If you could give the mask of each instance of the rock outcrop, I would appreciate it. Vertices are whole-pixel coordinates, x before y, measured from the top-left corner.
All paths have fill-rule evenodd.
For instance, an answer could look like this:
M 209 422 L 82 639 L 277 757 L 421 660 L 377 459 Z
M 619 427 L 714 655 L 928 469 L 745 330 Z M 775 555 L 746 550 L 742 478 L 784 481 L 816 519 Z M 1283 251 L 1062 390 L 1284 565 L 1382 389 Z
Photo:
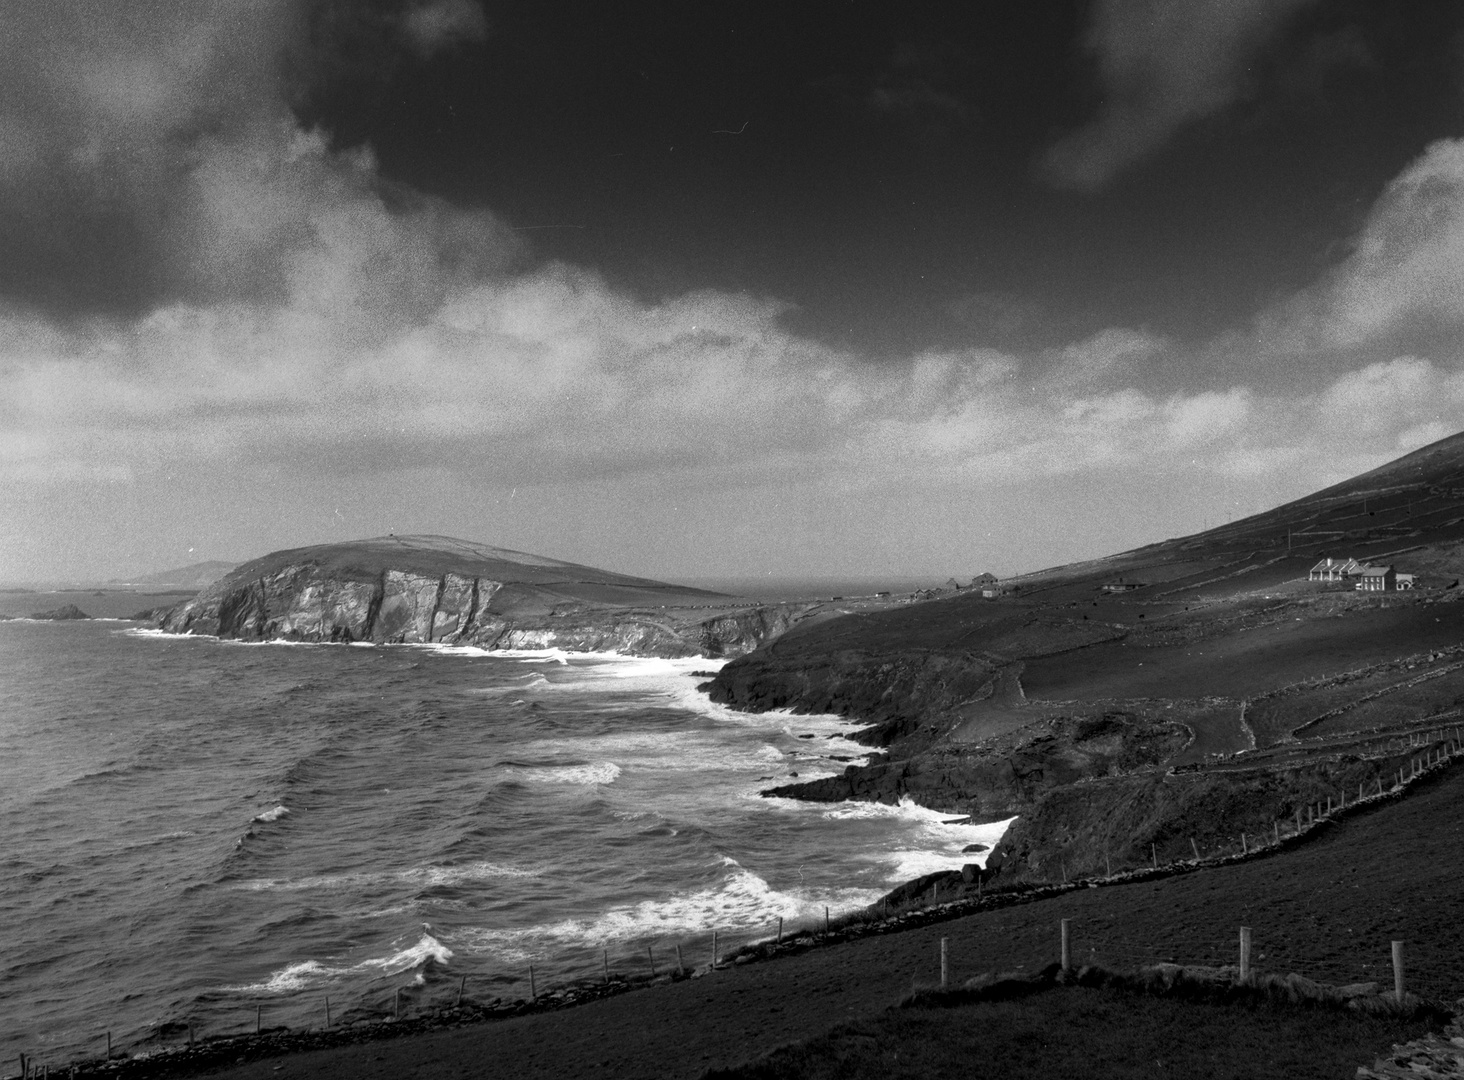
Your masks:
M 58 621 L 75 620 L 85 620 L 91 617 L 74 604 L 66 604 L 59 608 L 30 614 L 28 618 L 38 620 Z
M 560 649 L 648 656 L 737 656 L 786 631 L 807 612 L 809 605 L 750 605 L 734 598 L 440 537 L 392 537 L 277 552 L 241 566 L 192 599 L 163 613 L 158 624 L 166 631 L 237 639 L 470 645 L 487 649 Z

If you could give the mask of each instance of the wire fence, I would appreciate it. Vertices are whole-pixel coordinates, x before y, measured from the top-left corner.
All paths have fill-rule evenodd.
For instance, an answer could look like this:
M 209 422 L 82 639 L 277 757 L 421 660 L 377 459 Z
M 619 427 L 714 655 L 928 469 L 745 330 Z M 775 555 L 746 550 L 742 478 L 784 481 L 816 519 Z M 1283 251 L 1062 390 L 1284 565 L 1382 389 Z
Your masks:
M 1458 1003 L 1464 988 L 1464 973 L 1446 951 L 1421 943 L 1389 938 L 1356 943 L 1350 961 L 1295 954 L 1286 940 L 1269 941 L 1252 927 L 1238 927 L 1228 936 L 1189 937 L 1184 943 L 1163 945 L 1101 930 L 1089 934 L 1077 920 L 1063 919 L 1052 925 L 1046 951 L 1028 961 L 1039 968 L 1054 964 L 1069 972 L 1088 967 L 1131 973 L 1168 965 L 1215 973 L 1238 985 L 1254 984 L 1261 975 L 1299 976 L 1322 987 L 1335 988 L 1356 997 L 1375 996 L 1401 1005 L 1413 1002 Z M 963 959 L 945 938 L 941 938 L 938 957 L 940 986 L 958 985 L 964 977 L 991 976 L 990 958 L 979 953 Z

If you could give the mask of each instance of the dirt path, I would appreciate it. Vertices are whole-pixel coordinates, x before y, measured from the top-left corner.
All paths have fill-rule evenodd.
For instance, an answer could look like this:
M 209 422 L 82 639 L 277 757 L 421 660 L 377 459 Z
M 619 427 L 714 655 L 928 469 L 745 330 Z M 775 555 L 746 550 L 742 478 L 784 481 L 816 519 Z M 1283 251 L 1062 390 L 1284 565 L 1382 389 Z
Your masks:
M 1464 818 L 1464 769 L 1453 768 L 1396 804 L 1328 827 L 1314 844 L 1276 857 L 1152 882 L 1083 890 L 1038 903 L 973 915 L 913 931 L 869 938 L 551 1013 L 386 1041 L 267 1059 L 221 1071 L 230 1078 L 474 1077 L 696 1077 L 707 1065 L 735 1063 L 791 1040 L 814 1036 L 838 1021 L 882 1009 L 898 1000 L 916 981 L 933 982 L 938 974 L 939 938 L 948 937 L 953 980 L 991 969 L 1038 968 L 1058 958 L 1059 920 L 1071 919 L 1074 961 L 1081 962 L 1096 948 L 1099 958 L 1172 957 L 1181 961 L 1230 960 L 1238 926 L 1252 926 L 1257 969 L 1305 973 L 1338 982 L 1391 978 L 1389 941 L 1404 939 L 1413 983 L 1436 997 L 1464 995 Z

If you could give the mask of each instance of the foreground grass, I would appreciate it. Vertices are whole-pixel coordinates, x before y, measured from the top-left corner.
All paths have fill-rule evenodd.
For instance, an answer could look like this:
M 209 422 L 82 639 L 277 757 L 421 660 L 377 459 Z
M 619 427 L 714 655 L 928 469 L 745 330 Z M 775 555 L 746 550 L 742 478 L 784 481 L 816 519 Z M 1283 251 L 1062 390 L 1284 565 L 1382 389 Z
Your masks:
M 1012 1000 L 894 1010 L 868 1021 L 842 1025 L 820 1038 L 778 1049 L 763 1059 L 738 1067 L 707 1072 L 707 1080 L 875 1080 L 898 1076 L 905 1080 L 945 1077 L 1000 1077 L 1007 1080 L 1077 1076 L 1088 1078 L 1146 1078 L 1176 1074 L 1187 1079 L 1283 1076 L 1290 1080 L 1348 1077 L 1396 1044 L 1419 1036 L 1427 1029 L 1426 1023 L 1327 1008 L 1211 1003 L 1078 987 L 1059 987 Z

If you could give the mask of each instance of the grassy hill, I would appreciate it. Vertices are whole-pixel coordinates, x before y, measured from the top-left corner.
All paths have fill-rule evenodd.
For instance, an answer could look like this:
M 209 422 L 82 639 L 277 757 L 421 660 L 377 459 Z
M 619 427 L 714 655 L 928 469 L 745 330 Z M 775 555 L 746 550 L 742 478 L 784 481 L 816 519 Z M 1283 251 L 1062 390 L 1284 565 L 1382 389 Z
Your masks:
M 990 600 L 971 592 L 800 627 L 722 670 L 710 688 L 713 698 L 736 706 L 837 712 L 870 721 L 866 738 L 886 753 L 843 777 L 780 789 L 778 793 L 818 799 L 914 797 L 926 805 L 988 819 L 1019 814 L 1005 874 L 1044 877 L 1111 858 L 1140 859 L 1154 846 L 1234 842 L 1241 831 L 1291 816 L 1320 785 L 1345 775 L 1354 783 L 1380 779 L 1416 733 L 1459 721 L 1464 699 L 1464 609 L 1457 584 L 1464 571 L 1464 435 L 1449 438 L 1316 494 L 1210 531 L 1006 581 L 1006 594 Z M 1387 563 L 1418 576 L 1414 591 L 1357 592 L 1351 583 L 1309 582 L 1306 571 L 1324 556 Z

